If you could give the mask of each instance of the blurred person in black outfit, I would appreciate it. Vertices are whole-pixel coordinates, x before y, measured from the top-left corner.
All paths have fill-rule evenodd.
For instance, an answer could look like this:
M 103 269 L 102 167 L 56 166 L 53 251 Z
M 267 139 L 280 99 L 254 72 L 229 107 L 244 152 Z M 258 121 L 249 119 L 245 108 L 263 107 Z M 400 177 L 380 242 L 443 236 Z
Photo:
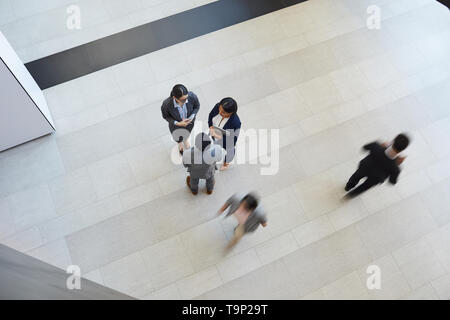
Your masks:
M 391 184 L 396 184 L 400 171 L 399 165 L 407 158 L 399 155 L 399 154 L 408 147 L 410 141 L 407 135 L 403 134 L 399 134 L 394 140 L 392 144 L 373 142 L 364 146 L 363 149 L 369 151 L 369 155 L 360 161 L 358 169 L 350 178 L 346 185 L 345 190 L 348 192 L 345 197 L 350 198 L 354 197 L 366 191 L 372 187 L 383 182 L 388 178 Z M 361 179 L 366 178 L 364 182 L 358 186 L 357 186 Z

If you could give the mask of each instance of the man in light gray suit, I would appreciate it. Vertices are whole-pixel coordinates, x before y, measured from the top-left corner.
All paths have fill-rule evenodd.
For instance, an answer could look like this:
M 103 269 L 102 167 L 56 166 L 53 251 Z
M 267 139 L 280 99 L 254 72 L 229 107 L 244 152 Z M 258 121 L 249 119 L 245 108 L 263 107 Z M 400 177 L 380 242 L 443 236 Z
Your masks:
M 183 155 L 183 163 L 190 175 L 185 179 L 188 187 L 194 195 L 197 195 L 199 182 L 200 179 L 206 179 L 206 183 L 207 193 L 210 195 L 213 191 L 215 182 L 214 177 L 216 169 L 216 162 L 221 161 L 223 158 L 225 151 L 219 145 L 214 144 L 210 136 L 204 133 L 199 133 L 195 139 L 195 146 L 185 151 Z

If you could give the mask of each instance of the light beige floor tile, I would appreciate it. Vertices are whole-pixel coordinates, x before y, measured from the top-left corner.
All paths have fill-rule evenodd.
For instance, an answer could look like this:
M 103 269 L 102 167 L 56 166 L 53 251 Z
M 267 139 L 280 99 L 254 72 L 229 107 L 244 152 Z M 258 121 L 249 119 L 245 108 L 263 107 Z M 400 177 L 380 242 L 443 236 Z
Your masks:
M 368 213 L 361 200 L 362 199 L 353 199 L 350 201 L 343 203 L 341 207 L 328 213 L 327 215 L 331 224 L 332 224 L 335 230 L 339 230 L 359 221 L 365 218 L 368 214 Z
M 196 298 L 203 300 L 217 299 L 221 300 L 232 299 L 242 300 L 247 299 L 269 299 L 273 300 L 284 299 L 294 299 L 298 298 L 298 293 L 291 280 L 288 271 L 282 261 L 276 261 L 244 276 L 227 283 Z
M 270 221 L 266 227 L 273 236 L 279 235 L 296 227 L 308 221 L 307 217 L 304 213 L 300 203 L 297 199 L 292 187 L 287 187 L 263 199 L 263 204 L 269 215 Z
M 213 266 L 198 272 L 193 275 L 178 281 L 176 285 L 180 293 L 182 299 L 191 299 L 202 294 L 206 292 L 214 289 L 218 287 L 222 284 L 222 280 L 217 268 Z
M 312 293 L 306 295 L 302 297 L 301 296 L 301 300 L 326 300 L 327 296 L 326 298 L 325 294 L 322 289 L 320 289 Z
M 374 257 L 381 257 L 403 246 L 412 241 L 416 240 L 432 231 L 437 229 L 437 226 L 425 205 L 418 197 L 411 197 L 395 205 L 370 216 L 363 220 L 355 224 L 365 244 Z
M 17 230 L 24 230 L 34 225 L 36 225 L 52 218 L 56 216 L 56 214 L 53 201 L 47 184 L 42 184 L 14 194 L 8 197 L 8 203 L 9 209 L 14 218 L 14 223 Z
M 9 236 L 13 235 L 15 232 L 14 219 L 9 207 L 7 200 L 7 198 L 1 198 L 0 201 L 0 240 Z
M 102 222 L 72 234 L 66 237 L 67 244 L 72 258 L 73 263 L 78 265 L 86 272 L 91 271 L 153 244 L 157 241 L 156 235 L 147 213 L 145 207 L 138 207 Z
M 1 243 L 18 251 L 25 252 L 39 247 L 43 244 L 39 230 L 37 227 L 32 227 L 32 228 L 19 232 L 8 238 L 2 239 Z
M 396 186 L 398 192 L 402 198 L 406 198 L 431 187 L 431 182 L 429 178 L 424 170 L 420 171 L 417 171 L 401 177 Z
M 447 157 L 432 164 L 426 168 L 427 173 L 432 183 L 437 183 L 448 178 L 450 178 L 450 157 Z
M 172 163 L 168 153 L 161 142 L 156 142 L 158 143 L 151 142 L 140 145 L 137 147 L 127 150 L 124 154 L 128 161 L 133 171 L 135 178 L 138 183 L 143 183 L 164 175 L 169 173 L 176 168 Z
M 322 215 L 292 230 L 292 234 L 294 235 L 295 239 L 300 247 L 304 247 L 325 237 L 333 233 L 335 230 L 329 219 L 327 215 Z
M 66 117 L 56 120 L 55 125 L 57 135 L 60 136 L 83 129 L 90 126 L 97 124 L 108 119 L 109 116 L 106 104 L 100 104 L 100 105 L 87 109 L 89 110 L 82 111 L 71 116 Z
M 368 92 L 370 89 L 369 81 L 359 68 L 355 64 L 335 71 L 330 74 L 334 84 L 338 89 L 342 98 L 346 101 L 356 98 Z
M 170 47 L 154 52 L 147 56 L 151 68 L 158 82 L 171 79 L 179 75 L 190 72 L 191 68 L 187 59 L 184 55 L 179 55 L 178 50 L 174 47 Z
M 91 177 L 97 194 L 100 199 L 110 196 L 131 188 L 135 186 L 136 182 L 130 167 L 129 166 L 127 161 L 123 155 L 116 155 L 114 156 L 97 162 L 89 166 L 89 173 Z
M 355 271 L 344 277 L 324 287 L 322 290 L 327 299 L 338 300 L 368 300 L 369 298 L 368 289 L 367 291 L 366 285 L 360 278 L 357 272 Z
M 434 219 L 439 226 L 442 226 L 450 222 L 450 214 L 448 210 L 447 211 L 449 201 L 448 194 L 450 187 L 450 180 L 446 178 L 446 180 L 434 185 L 421 193 L 420 195 L 430 211 Z
M 300 248 L 291 232 L 286 233 L 281 235 L 256 246 L 255 249 L 263 265 L 270 263 Z
M 332 78 L 328 76 L 324 76 L 302 83 L 297 87 L 301 96 L 305 99 L 306 103 L 310 106 L 310 110 L 314 113 L 317 113 L 326 109 L 343 101 L 343 99 L 339 91 L 336 86 L 333 82 Z
M 431 284 L 427 284 L 422 287 L 415 290 L 414 290 L 410 293 L 404 297 L 402 297 L 402 299 L 407 300 L 438 300 L 439 298 L 435 290 L 434 289 Z
M 151 69 L 147 59 L 144 56 L 139 58 L 133 59 L 119 64 L 112 67 L 113 72 L 116 80 L 122 92 L 125 93 L 133 89 L 156 83 L 156 77 Z
M 27 252 L 27 254 L 40 260 L 55 266 L 64 270 L 65 271 L 68 266 L 72 264 L 71 259 L 66 243 L 65 239 L 61 239 L 49 243 L 39 247 Z
M 151 281 L 155 289 L 160 289 L 171 283 L 188 276 L 194 274 L 194 269 L 182 243 L 179 237 L 177 236 L 164 241 L 160 242 L 141 251 L 143 257 L 149 273 L 151 277 Z
M 335 119 L 336 123 L 341 123 L 351 119 L 356 118 L 366 112 L 366 107 L 364 101 L 360 98 L 356 98 L 358 99 L 351 100 L 339 105 L 332 107 L 331 111 Z
M 258 256 L 255 249 L 250 249 L 229 257 L 217 264 L 217 268 L 222 278 L 224 283 L 225 283 L 240 277 L 253 271 L 260 267 L 262 265 Z
M 315 114 L 310 117 L 304 119 L 299 122 L 301 128 L 303 133 L 308 136 L 318 133 L 336 125 L 336 121 L 332 113 L 327 111 L 323 111 Z
M 56 209 L 59 214 L 66 214 L 70 212 L 81 208 L 92 203 L 97 200 L 97 194 L 88 171 L 87 168 L 82 168 L 55 179 L 49 182 L 49 187 Z
M 374 275 L 368 267 L 371 266 L 378 266 L 380 273 L 380 289 L 375 288 L 371 289 L 368 288 L 369 295 L 372 299 L 381 300 L 387 300 L 398 299 L 410 293 L 411 289 L 406 279 L 398 267 L 394 259 L 390 254 L 379 259 L 373 261 L 369 263 L 361 269 L 359 271 L 359 275 L 362 281 L 367 282 L 371 281 Z
M 145 295 L 152 291 L 151 277 L 147 269 L 140 252 L 137 252 L 113 262 L 100 268 L 100 272 L 105 285 L 106 286 L 118 291 L 134 297 Z
M 299 291 L 300 296 L 304 296 L 315 291 L 332 282 L 348 274 L 370 260 L 369 252 L 365 249 L 363 244 L 355 229 L 351 228 L 347 228 L 333 234 L 333 235 L 294 252 L 282 259 L 286 264 L 290 274 L 291 280 L 296 286 Z
M 90 272 L 86 274 L 83 274 L 82 272 L 82 278 L 84 278 L 88 280 L 99 284 L 104 285 L 104 284 L 100 271 L 100 269 L 96 269 L 96 270 Z
M 200 193 L 194 197 L 190 191 L 186 188 L 158 198 L 145 205 L 147 208 L 152 225 L 156 226 L 155 231 L 159 240 L 167 239 L 182 232 L 199 225 L 214 218 L 223 200 L 216 198 L 214 193 L 209 196 Z M 185 185 L 185 181 L 181 181 L 181 183 Z
M 322 174 L 307 178 L 294 185 L 294 189 L 303 208 L 306 215 L 311 219 L 322 215 L 333 210 L 339 206 L 339 201 L 336 192 L 336 187 L 327 174 Z
M 157 198 L 162 195 L 160 187 L 158 183 L 152 180 L 151 182 L 140 185 L 132 189 L 130 189 L 120 193 L 119 195 L 123 210 L 128 210 L 137 207 L 153 200 Z
M 447 275 L 440 278 L 433 281 L 432 280 L 432 285 L 434 289 L 435 289 L 438 295 L 441 300 L 449 300 L 450 298 L 450 275 Z
M 140 298 L 144 300 L 181 300 L 181 297 L 177 287 L 175 283 L 163 288 L 155 291 L 148 295 L 141 297 Z
M 140 144 L 142 140 L 132 117 L 128 114 L 125 114 L 102 122 L 94 126 L 91 126 L 73 133 L 57 138 L 57 142 L 66 170 L 71 171 L 113 155 L 116 153 Z
M 424 285 L 429 281 L 433 280 L 445 274 L 446 271 L 439 261 L 438 257 L 434 253 L 431 247 L 424 238 L 421 239 L 395 251 L 392 254 L 396 261 L 409 283 L 412 289 L 416 289 Z
M 194 268 L 197 272 L 215 264 L 221 261 L 224 257 L 224 250 L 227 240 L 219 220 L 212 220 L 184 232 L 180 234 L 180 238 L 191 261 Z
M 446 268 L 447 272 L 450 272 L 450 249 L 449 251 L 450 245 L 449 237 L 450 224 L 448 224 L 443 226 L 437 230 L 426 236 L 428 242 L 432 247 L 434 252 L 438 257 L 441 264 Z

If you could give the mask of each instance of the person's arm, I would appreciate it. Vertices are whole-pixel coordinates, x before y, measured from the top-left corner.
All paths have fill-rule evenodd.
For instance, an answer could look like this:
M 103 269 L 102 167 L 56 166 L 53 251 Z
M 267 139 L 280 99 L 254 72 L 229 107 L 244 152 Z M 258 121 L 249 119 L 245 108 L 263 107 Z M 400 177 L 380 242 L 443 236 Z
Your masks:
M 392 183 L 390 184 L 395 185 L 397 182 L 398 177 L 400 173 L 400 171 L 401 170 L 397 169 L 392 173 L 390 174 L 389 179 L 389 183 Z
M 214 162 L 218 162 L 222 161 L 226 152 L 222 147 L 218 145 L 214 145 L 214 156 L 213 158 Z
M 363 146 L 363 149 L 367 151 L 372 151 L 378 144 L 378 142 L 374 142 L 367 144 Z
M 226 202 L 219 210 L 218 213 L 218 215 L 221 215 L 229 206 L 230 205 Z
M 219 113 L 219 104 L 216 104 L 212 110 L 210 112 L 208 118 L 208 126 L 210 129 L 213 125 L 212 119 Z
M 163 102 L 161 109 L 162 116 L 166 121 L 170 123 L 177 124 L 177 121 L 171 116 Z
M 398 166 L 399 165 L 403 163 L 406 158 L 406 156 L 399 156 L 396 158 L 396 162 Z
M 191 91 L 191 95 L 194 101 L 193 111 L 190 117 L 188 118 L 191 120 L 193 120 L 198 113 L 200 108 L 200 103 L 198 98 L 197 95 L 192 92 Z
M 262 215 L 260 222 L 260 224 L 264 227 L 268 226 L 267 225 L 267 219 L 265 215 Z
M 191 154 L 191 150 L 189 149 L 184 152 L 182 158 L 183 166 L 187 168 L 192 166 L 191 160 L 192 160 Z
M 235 155 L 235 150 L 238 139 L 240 133 L 241 125 L 240 120 L 238 124 L 236 127 L 227 130 L 229 133 L 229 135 L 223 137 L 223 143 L 226 149 L 227 153 L 225 160 L 226 163 L 230 163 L 233 159 Z M 227 142 L 232 138 L 233 139 L 233 143 L 231 146 L 231 142 Z
M 219 210 L 218 213 L 218 215 L 221 215 L 232 203 L 234 201 L 235 195 L 234 195 L 232 196 L 231 196 Z
M 180 121 L 180 122 L 173 118 L 163 103 L 163 104 L 161 107 L 162 117 L 169 123 L 182 127 L 185 127 L 191 122 L 186 120 Z
M 238 127 L 234 129 L 234 146 L 235 148 L 238 139 L 241 127 L 241 124 L 240 121 Z

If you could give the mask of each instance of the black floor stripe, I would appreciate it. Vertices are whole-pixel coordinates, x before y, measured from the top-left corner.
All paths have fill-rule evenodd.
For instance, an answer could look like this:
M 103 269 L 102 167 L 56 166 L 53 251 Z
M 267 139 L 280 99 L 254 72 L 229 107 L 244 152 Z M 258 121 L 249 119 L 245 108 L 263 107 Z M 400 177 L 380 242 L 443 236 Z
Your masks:
M 132 59 L 208 33 L 275 11 L 306 1 L 307 0 L 220 0 L 215 2 L 199 7 L 115 34 L 89 43 L 30 62 L 25 65 L 42 90 Z

